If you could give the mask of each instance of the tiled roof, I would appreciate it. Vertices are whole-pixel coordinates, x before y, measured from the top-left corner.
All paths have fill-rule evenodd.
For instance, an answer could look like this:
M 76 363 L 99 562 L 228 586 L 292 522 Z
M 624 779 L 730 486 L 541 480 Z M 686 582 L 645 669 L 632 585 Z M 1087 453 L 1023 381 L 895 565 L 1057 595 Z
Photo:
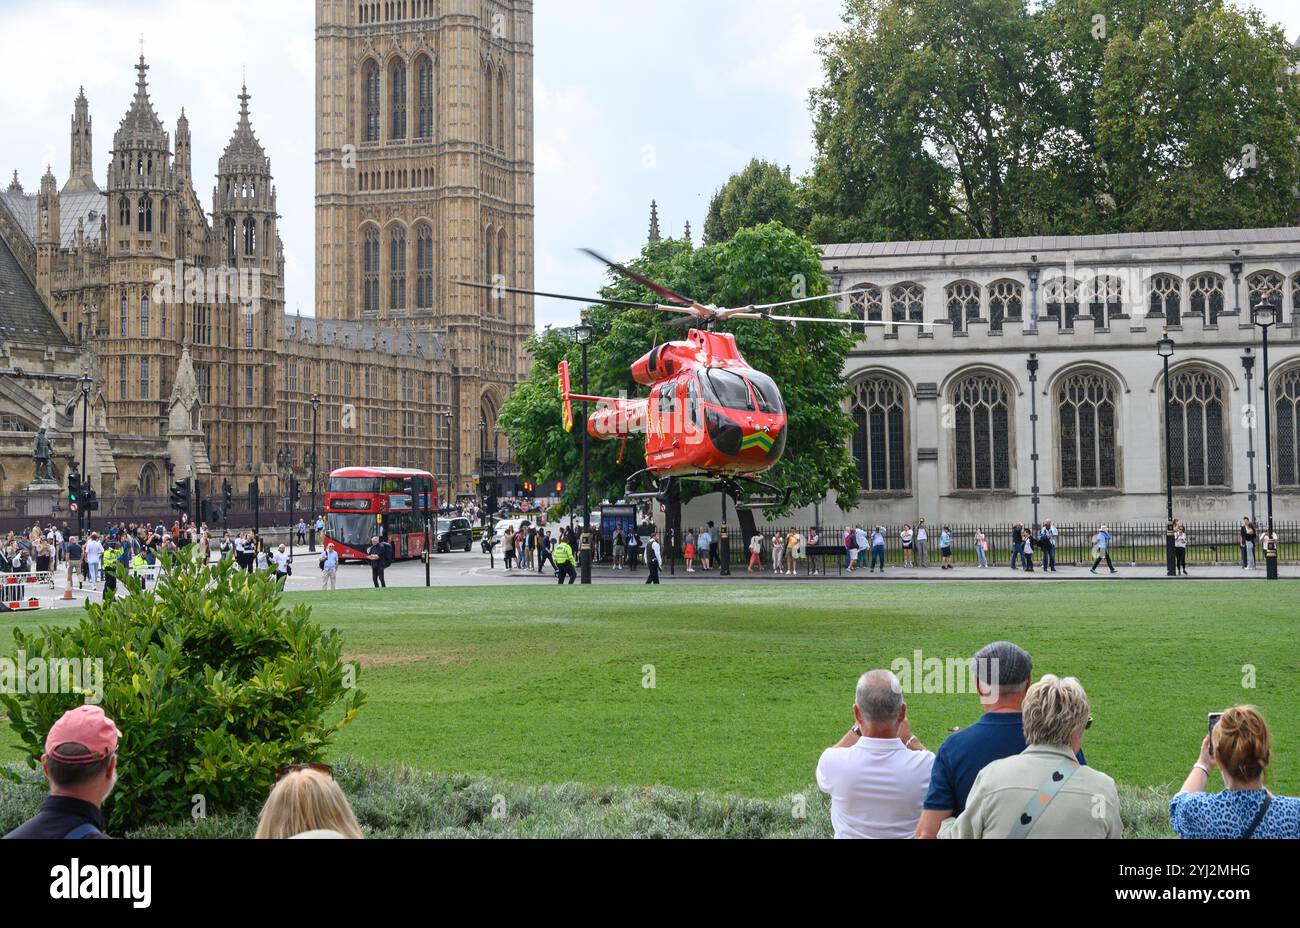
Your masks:
M 68 341 L 61 328 L 47 309 L 5 241 L 0 237 L 0 339 L 11 340 L 34 345 L 67 345 Z
M 822 247 L 824 259 L 920 257 L 985 253 L 1073 251 L 1108 248 L 1135 248 L 1181 246 L 1234 246 L 1244 244 L 1300 244 L 1300 228 L 1281 228 L 1126 233 L 1118 234 L 1078 236 L 1043 236 L 1012 238 L 835 244 Z

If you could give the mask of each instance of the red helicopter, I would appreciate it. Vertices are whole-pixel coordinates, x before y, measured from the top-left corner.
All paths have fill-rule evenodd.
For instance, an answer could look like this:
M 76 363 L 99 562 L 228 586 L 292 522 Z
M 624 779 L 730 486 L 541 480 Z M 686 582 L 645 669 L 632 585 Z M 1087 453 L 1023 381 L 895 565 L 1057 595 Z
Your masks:
M 716 324 L 734 319 L 759 319 L 773 322 L 926 327 L 944 323 L 873 322 L 864 320 L 776 315 L 773 310 L 847 296 L 841 293 L 728 309 L 699 303 L 587 248 L 584 252 L 668 301 L 661 304 L 573 296 L 462 281 L 463 286 L 622 308 L 646 309 L 682 315 L 682 324 L 702 322 L 703 328 L 692 328 L 685 341 L 660 344 L 630 367 L 634 381 L 651 389 L 646 398 L 588 396 L 573 392 L 568 361 L 559 364 L 559 388 L 564 407 L 564 427 L 571 432 L 574 426 L 573 402 L 594 403 L 598 410 L 585 423 L 590 436 L 599 441 L 626 441 L 635 434 L 645 436 L 645 468 L 628 478 L 625 495 L 630 499 L 667 499 L 677 481 L 690 479 L 718 484 L 741 510 L 784 507 L 793 491 L 758 479 L 781 460 L 787 444 L 787 412 L 778 386 L 768 375 L 751 367 L 743 357 L 732 334 L 713 331 Z M 758 492 L 746 497 L 745 488 Z

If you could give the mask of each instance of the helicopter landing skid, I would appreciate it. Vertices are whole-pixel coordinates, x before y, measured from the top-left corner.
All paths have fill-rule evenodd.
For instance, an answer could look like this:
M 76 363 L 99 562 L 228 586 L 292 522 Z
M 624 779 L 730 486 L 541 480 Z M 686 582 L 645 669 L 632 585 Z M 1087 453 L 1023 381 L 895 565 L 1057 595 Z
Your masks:
M 654 500 L 660 502 L 665 502 L 671 492 L 676 478 L 669 477 L 660 479 L 653 482 L 653 489 L 645 488 L 645 481 L 652 472 L 648 470 L 642 470 L 633 475 L 626 480 L 624 497 L 629 500 Z M 637 488 L 640 483 L 642 488 Z
M 793 493 L 793 487 L 782 488 L 750 477 L 735 477 L 719 481 L 721 488 L 734 500 L 737 510 L 751 511 L 782 508 L 787 505 Z M 741 483 L 747 484 L 765 494 L 745 497 Z

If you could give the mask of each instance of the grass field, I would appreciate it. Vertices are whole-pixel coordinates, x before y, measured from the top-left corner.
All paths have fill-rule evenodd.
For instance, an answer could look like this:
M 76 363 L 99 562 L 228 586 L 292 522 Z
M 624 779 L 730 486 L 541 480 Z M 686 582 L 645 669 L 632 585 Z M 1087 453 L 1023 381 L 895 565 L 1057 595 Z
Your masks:
M 311 604 L 318 622 L 343 630 L 349 656 L 360 661 L 368 703 L 337 744 L 335 755 L 381 765 L 404 764 L 421 770 L 532 785 L 578 783 L 597 788 L 650 785 L 772 799 L 808 790 L 818 754 L 848 728 L 854 682 L 861 671 L 911 657 L 915 648 L 940 659 L 968 656 L 987 641 L 1008 637 L 1032 651 L 1036 672 L 1078 675 L 1091 696 L 1096 722 L 1085 745 L 1091 763 L 1128 785 L 1160 787 L 1181 781 L 1196 756 L 1207 712 L 1245 701 L 1262 707 L 1276 738 L 1271 785 L 1281 792 L 1300 793 L 1300 624 L 1297 620 L 1300 587 L 1290 582 L 975 584 L 737 584 L 569 589 L 551 587 L 360 591 L 289 596 Z M 914 692 L 907 697 L 915 731 L 930 747 L 980 714 L 974 695 Z M 0 731 L 0 764 L 17 758 L 8 729 Z M 12 621 L 0 626 L 0 653 L 9 653 Z

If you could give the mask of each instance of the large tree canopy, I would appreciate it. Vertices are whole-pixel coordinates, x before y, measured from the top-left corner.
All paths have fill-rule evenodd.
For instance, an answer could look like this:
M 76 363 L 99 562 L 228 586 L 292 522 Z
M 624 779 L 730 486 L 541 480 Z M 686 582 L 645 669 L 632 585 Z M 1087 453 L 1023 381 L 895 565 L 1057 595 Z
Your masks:
M 822 241 L 980 237 L 1282 225 L 1297 221 L 1295 190 L 1300 184 L 1300 149 L 1294 144 L 1300 119 L 1300 85 L 1291 72 L 1300 57 L 1281 32 L 1253 10 L 1243 11 L 1214 0 L 1047 0 L 1031 9 L 1024 0 L 846 0 L 846 28 L 822 41 L 825 82 L 812 96 L 817 156 L 805 190 L 811 235 Z
M 793 325 L 752 320 L 734 320 L 719 327 L 736 335 L 740 350 L 751 365 L 773 377 L 781 388 L 790 415 L 786 455 L 769 476 L 774 483 L 796 487 L 791 506 L 808 505 L 835 490 L 847 506 L 858 498 L 856 466 L 847 450 L 854 424 L 841 405 L 847 393 L 841 372 L 855 340 L 844 325 Z M 707 304 L 734 306 L 776 302 L 830 291 L 815 245 L 775 222 L 742 230 L 728 241 L 694 250 L 686 241 L 667 240 L 647 245 L 633 266 L 664 285 Z M 501 428 L 512 442 L 522 475 L 568 477 L 564 502 L 570 507 L 578 500 L 582 422 L 571 435 L 563 431 L 557 372 L 560 360 L 570 360 L 577 390 L 581 351 L 567 331 L 551 330 L 536 337 L 530 347 L 535 362 L 528 381 L 519 387 L 501 410 Z M 592 395 L 641 397 L 646 389 L 633 382 L 629 367 L 657 344 L 685 338 L 685 329 L 671 324 L 673 316 L 652 311 L 593 306 L 585 314 L 595 333 L 588 347 L 589 388 Z M 644 467 L 644 444 L 630 440 L 619 463 L 620 444 L 591 444 L 592 501 L 621 498 L 627 477 Z M 657 299 L 635 283 L 618 278 L 601 292 L 603 298 L 653 302 Z M 838 312 L 832 301 L 801 305 L 799 315 L 832 316 Z M 686 484 L 687 495 L 708 489 L 702 484 Z
M 755 158 L 741 171 L 733 175 L 714 196 L 711 202 L 704 229 L 706 245 L 727 241 L 741 229 L 776 221 L 792 229 L 801 230 L 803 224 L 799 215 L 798 188 L 791 176 L 789 167 L 782 168 L 772 163 Z

